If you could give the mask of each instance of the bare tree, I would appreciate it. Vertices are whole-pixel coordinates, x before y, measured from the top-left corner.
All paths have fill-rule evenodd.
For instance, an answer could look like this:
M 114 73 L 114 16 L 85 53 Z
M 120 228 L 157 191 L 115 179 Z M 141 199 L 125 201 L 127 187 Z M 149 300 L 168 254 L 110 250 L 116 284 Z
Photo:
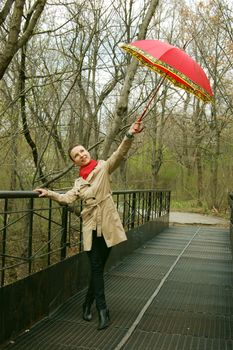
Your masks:
M 133 58 L 127 67 L 125 74 L 125 78 L 124 83 L 121 90 L 119 100 L 116 107 L 115 112 L 115 117 L 108 133 L 104 141 L 102 155 L 103 159 L 107 157 L 110 147 L 114 139 L 119 132 L 127 119 L 129 96 L 132 85 L 133 80 L 136 73 L 137 67 L 137 61 Z M 158 5 L 158 0 L 151 0 L 149 4 L 148 8 L 143 19 L 139 27 L 137 39 L 140 40 L 145 39 L 146 34 L 151 20 L 155 13 L 155 11 Z
M 26 0 L 6 0 L 1 10 L 0 15 L 1 36 L 2 38 L 1 44 L 0 61 L 0 79 L 2 78 L 5 72 L 12 60 L 17 51 L 27 43 L 31 37 L 42 12 L 44 9 L 47 0 L 36 0 L 32 6 L 26 9 Z M 26 30 L 21 31 L 25 22 L 27 23 Z

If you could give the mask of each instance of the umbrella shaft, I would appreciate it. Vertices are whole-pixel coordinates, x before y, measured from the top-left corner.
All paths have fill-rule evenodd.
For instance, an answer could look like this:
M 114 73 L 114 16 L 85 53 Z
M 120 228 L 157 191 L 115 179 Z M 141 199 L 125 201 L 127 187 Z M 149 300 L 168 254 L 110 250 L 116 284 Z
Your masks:
M 155 97 L 159 89 L 164 81 L 166 77 L 166 74 L 160 81 L 155 89 L 155 90 L 151 98 L 147 104 L 144 110 L 139 118 L 140 122 L 142 120 L 145 115 L 145 114 L 147 111 L 151 103 Z

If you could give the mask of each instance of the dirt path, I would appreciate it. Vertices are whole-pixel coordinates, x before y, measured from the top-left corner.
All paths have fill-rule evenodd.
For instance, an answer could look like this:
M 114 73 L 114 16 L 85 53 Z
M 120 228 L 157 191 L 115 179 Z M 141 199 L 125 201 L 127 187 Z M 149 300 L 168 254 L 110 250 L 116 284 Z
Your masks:
M 211 225 L 228 227 L 229 225 L 229 220 L 213 216 L 204 215 L 196 213 L 178 212 L 172 211 L 170 213 L 170 223 L 173 224 L 182 224 Z

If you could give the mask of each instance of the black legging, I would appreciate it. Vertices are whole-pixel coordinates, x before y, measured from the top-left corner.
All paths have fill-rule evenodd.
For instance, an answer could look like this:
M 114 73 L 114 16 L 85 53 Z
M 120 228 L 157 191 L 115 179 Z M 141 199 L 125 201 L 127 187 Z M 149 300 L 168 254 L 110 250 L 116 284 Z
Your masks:
M 105 291 L 104 286 L 104 268 L 110 252 L 111 248 L 108 248 L 103 237 L 97 237 L 96 231 L 93 231 L 92 248 L 90 251 L 87 251 L 91 266 L 91 277 L 86 297 L 85 303 L 91 305 L 95 298 L 96 302 L 96 307 L 100 310 L 106 308 Z

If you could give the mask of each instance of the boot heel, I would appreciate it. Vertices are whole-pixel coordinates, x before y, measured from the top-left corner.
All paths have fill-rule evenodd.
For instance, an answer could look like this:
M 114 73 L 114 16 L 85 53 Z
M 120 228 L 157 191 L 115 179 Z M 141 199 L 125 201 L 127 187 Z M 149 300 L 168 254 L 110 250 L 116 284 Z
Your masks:
M 88 322 L 92 320 L 91 305 L 85 304 L 83 304 L 83 318 L 85 321 L 89 321 Z
M 109 311 L 108 309 L 100 309 L 102 310 L 98 310 L 99 318 L 99 324 L 97 329 L 100 330 L 104 329 L 108 327 L 110 322 Z

